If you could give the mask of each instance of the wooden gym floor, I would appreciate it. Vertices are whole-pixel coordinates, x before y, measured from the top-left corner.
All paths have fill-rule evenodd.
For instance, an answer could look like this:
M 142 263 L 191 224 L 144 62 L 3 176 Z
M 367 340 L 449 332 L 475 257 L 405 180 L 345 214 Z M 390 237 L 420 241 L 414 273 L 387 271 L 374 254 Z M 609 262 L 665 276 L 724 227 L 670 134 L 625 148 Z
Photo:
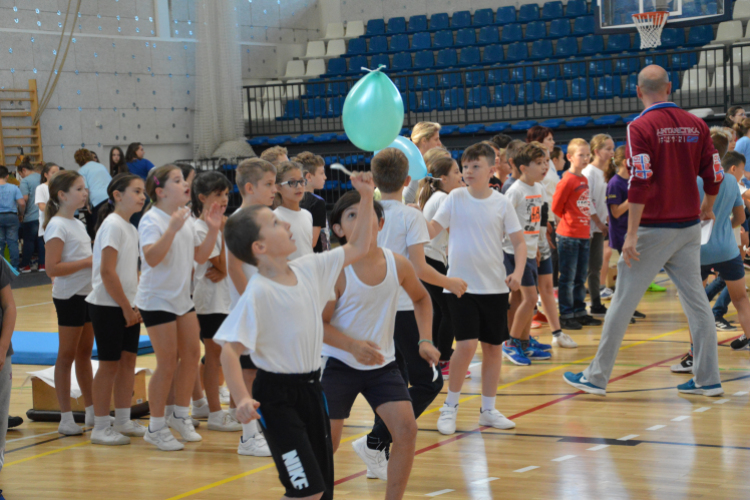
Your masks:
M 465 382 L 456 435 L 446 437 L 436 432 L 436 420 L 445 395 L 441 395 L 418 421 L 417 452 L 406 498 L 475 499 L 747 499 L 750 495 L 750 425 L 749 421 L 750 361 L 748 351 L 733 352 L 727 344 L 742 332 L 719 332 L 721 376 L 726 394 L 721 399 L 679 395 L 674 387 L 690 377 L 671 373 L 668 365 L 678 362 L 689 346 L 685 318 L 670 282 L 666 293 L 647 295 L 638 309 L 649 316 L 628 329 L 606 398 L 577 393 L 560 379 L 565 370 L 580 371 L 595 354 L 602 327 L 572 333 L 580 348 L 572 350 L 554 349 L 551 362 L 536 362 L 528 368 L 504 363 L 496 407 L 518 424 L 515 430 L 478 429 L 480 352 L 472 368 L 473 378 Z M 28 372 L 38 367 L 15 365 L 11 414 L 24 416 L 26 423 L 9 432 L 4 471 L 0 475 L 0 487 L 8 500 L 60 499 L 163 500 L 192 499 L 279 499 L 283 494 L 271 458 L 239 457 L 236 452 L 239 433 L 209 432 L 201 425 L 202 443 L 187 444 L 185 451 L 164 454 L 136 437 L 130 446 L 115 447 L 91 446 L 88 428 L 83 437 L 63 437 L 56 433 L 57 424 L 29 422 L 24 413 L 31 407 L 31 386 L 21 386 Z M 372 411 L 361 397 L 346 424 L 343 444 L 335 459 L 336 499 L 375 499 L 384 497 L 385 483 L 365 478 L 365 468 L 348 443 L 367 432 L 372 423 Z M 13 291 L 19 308 L 17 330 L 56 331 L 56 319 L 49 285 Z M 138 366 L 153 367 L 156 359 L 152 355 L 139 357 Z M 548 327 L 536 331 L 544 342 L 552 341 Z M 730 309 L 730 319 L 736 319 L 734 309 Z

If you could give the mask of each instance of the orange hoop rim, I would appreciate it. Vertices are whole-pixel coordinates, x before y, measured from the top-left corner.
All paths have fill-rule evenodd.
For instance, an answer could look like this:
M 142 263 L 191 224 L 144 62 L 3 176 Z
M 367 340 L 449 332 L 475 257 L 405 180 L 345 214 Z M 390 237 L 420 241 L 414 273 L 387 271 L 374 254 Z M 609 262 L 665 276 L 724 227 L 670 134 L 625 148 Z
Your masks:
M 669 16 L 669 11 L 654 11 L 656 12 L 651 12 L 637 13 L 632 15 L 633 18 L 642 21 L 653 20 L 656 24 L 662 21 Z

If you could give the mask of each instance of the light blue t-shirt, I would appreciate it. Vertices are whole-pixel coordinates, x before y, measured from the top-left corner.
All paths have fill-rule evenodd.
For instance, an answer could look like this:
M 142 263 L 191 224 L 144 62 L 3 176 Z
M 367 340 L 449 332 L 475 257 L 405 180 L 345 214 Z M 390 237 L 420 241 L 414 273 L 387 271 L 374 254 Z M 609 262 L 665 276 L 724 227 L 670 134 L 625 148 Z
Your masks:
M 713 207 L 715 220 L 710 239 L 708 243 L 701 246 L 700 255 L 701 266 L 720 263 L 736 258 L 739 254 L 739 249 L 733 233 L 731 217 L 733 207 L 744 206 L 738 185 L 733 176 L 727 175 L 721 185 Z M 700 196 L 702 202 L 704 197 L 703 184 L 703 179 L 698 176 L 697 180 Z
M 84 177 L 86 187 L 89 191 L 89 197 L 92 207 L 97 206 L 108 199 L 107 188 L 112 178 L 105 166 L 96 162 L 90 161 L 80 168 L 79 174 Z
M 744 155 L 747 160 L 750 153 L 750 139 L 746 135 L 737 140 L 735 147 L 735 151 Z M 750 172 L 750 161 L 745 162 L 745 171 Z
M 12 184 L 6 183 L 1 185 L 0 186 L 0 213 L 17 213 L 17 205 L 16 201 L 24 198 L 19 188 Z
M 20 181 L 20 190 L 23 196 L 28 196 L 23 223 L 24 222 L 32 222 L 38 220 L 39 210 L 35 202 L 35 192 L 41 181 L 41 175 L 35 172 L 27 176 Z

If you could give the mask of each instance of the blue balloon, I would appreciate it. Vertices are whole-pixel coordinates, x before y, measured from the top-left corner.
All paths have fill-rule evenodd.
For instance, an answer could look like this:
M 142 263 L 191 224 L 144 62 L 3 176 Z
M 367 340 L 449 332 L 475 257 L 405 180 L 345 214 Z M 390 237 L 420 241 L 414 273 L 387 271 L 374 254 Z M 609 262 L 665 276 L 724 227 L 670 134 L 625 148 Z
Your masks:
M 427 174 L 427 168 L 423 157 L 421 153 L 414 143 L 410 140 L 399 135 L 387 148 L 397 148 L 405 154 L 409 162 L 409 175 L 412 180 L 422 180 Z M 375 154 L 379 152 L 378 150 Z

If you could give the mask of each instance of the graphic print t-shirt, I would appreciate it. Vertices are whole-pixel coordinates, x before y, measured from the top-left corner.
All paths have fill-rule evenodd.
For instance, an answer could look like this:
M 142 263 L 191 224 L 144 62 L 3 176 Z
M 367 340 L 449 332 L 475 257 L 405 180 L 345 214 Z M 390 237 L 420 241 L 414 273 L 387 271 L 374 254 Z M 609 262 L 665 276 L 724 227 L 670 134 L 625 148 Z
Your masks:
M 520 223 L 523 229 L 525 242 L 527 247 L 527 259 L 535 259 L 539 242 L 541 215 L 544 189 L 541 184 L 537 183 L 531 186 L 522 181 L 517 181 L 507 191 L 506 196 L 513 207 Z M 507 233 L 503 242 L 503 249 L 505 253 L 514 254 L 514 249 L 512 243 Z

